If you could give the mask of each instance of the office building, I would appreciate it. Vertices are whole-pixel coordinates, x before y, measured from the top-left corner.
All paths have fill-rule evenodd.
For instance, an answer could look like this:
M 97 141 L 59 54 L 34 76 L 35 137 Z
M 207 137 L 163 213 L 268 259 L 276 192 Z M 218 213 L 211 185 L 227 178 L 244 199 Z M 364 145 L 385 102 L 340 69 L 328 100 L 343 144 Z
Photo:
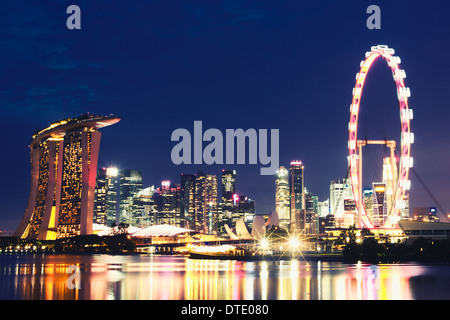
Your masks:
M 382 182 L 385 184 L 386 188 L 385 194 L 387 206 L 387 211 L 389 214 L 393 208 L 394 197 L 397 185 L 397 166 L 394 160 L 392 164 L 390 156 L 383 159 L 383 163 Z
M 330 214 L 330 210 L 329 199 L 325 200 L 318 203 L 319 216 L 320 218 L 324 218 L 328 216 Z
M 319 204 L 318 197 L 309 192 L 305 191 L 305 220 L 304 235 L 314 235 L 319 233 Z
M 145 188 L 140 191 L 134 196 L 133 203 L 134 208 L 132 225 L 140 228 L 144 228 L 158 224 L 158 214 L 157 205 L 154 198 L 156 191 L 153 185 L 152 187 Z
M 275 210 L 278 215 L 280 223 L 280 227 L 284 229 L 289 230 L 291 221 L 290 213 L 290 199 L 289 176 L 289 172 L 285 167 L 281 166 L 276 172 L 275 189 Z
M 97 176 L 96 183 L 94 201 L 94 217 L 93 219 L 94 223 L 106 226 L 107 225 L 106 208 L 107 181 L 106 174 L 106 168 L 99 168 L 97 172 Z
M 331 181 L 330 186 L 330 214 L 334 216 L 334 222 L 338 228 L 347 228 L 356 223 L 355 218 L 355 203 L 353 197 L 351 186 L 349 179 L 345 179 L 343 180 L 337 180 Z
M 215 175 L 207 175 L 200 171 L 198 171 L 196 176 L 195 193 L 195 207 L 194 212 L 195 222 L 194 220 L 195 231 L 207 234 L 217 233 L 218 223 L 217 178 Z
M 236 218 L 234 221 L 234 225 L 236 225 L 237 221 L 242 220 L 243 220 L 248 228 L 251 228 L 253 221 L 253 220 L 255 213 L 255 204 L 254 200 L 253 200 L 248 197 L 244 195 L 234 195 L 235 203 Z
M 233 195 L 237 192 L 235 190 L 236 184 L 236 171 L 234 170 L 222 170 L 222 176 L 221 183 L 222 181 L 221 187 L 221 191 L 222 203 L 228 203 L 232 204 L 233 199 Z
M 373 224 L 375 227 L 379 227 L 383 226 L 387 218 L 388 212 L 387 198 L 386 191 L 386 184 L 381 182 L 373 182 Z
M 118 168 L 98 168 L 94 204 L 94 222 L 101 225 L 110 226 L 114 224 L 118 225 L 118 221 L 116 221 L 118 209 Z
M 186 174 L 182 173 L 180 176 L 180 211 L 181 227 L 190 229 L 194 228 L 195 222 L 194 224 L 195 218 L 194 216 L 195 212 L 195 190 L 196 176 L 193 174 Z
M 218 234 L 226 234 L 225 225 L 234 226 L 238 217 L 237 209 L 236 204 L 235 197 L 237 197 L 236 192 L 236 170 L 222 170 L 221 177 L 221 200 L 219 204 L 219 208 L 218 213 L 219 217 L 218 226 Z
M 143 188 L 142 175 L 141 171 L 129 169 L 120 169 L 119 172 L 119 213 L 120 211 L 119 223 L 132 224 L 133 220 L 133 215 L 138 209 L 133 202 L 135 197 Z
M 304 167 L 301 161 L 295 160 L 297 161 L 291 161 L 289 171 L 290 204 L 291 231 L 297 234 L 303 231 L 305 227 L 306 215 L 305 209 L 304 178 Z
M 158 214 L 156 224 L 161 224 L 175 226 L 180 227 L 181 220 L 180 218 L 181 198 L 180 194 L 181 189 L 179 185 L 173 184 L 172 185 L 170 181 L 166 180 L 161 182 L 161 187 L 157 188 L 157 193 L 155 198 L 156 206 Z

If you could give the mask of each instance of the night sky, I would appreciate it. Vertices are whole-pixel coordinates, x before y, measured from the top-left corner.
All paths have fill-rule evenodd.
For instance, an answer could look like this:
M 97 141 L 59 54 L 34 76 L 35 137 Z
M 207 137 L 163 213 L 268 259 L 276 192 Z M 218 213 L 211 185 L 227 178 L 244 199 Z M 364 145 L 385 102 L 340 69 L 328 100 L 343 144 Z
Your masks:
M 86 112 L 103 115 L 113 114 L 123 118 L 118 124 L 102 129 L 99 165 L 142 170 L 145 187 L 160 184 L 161 180 L 179 181 L 179 173 L 194 173 L 199 169 L 209 174 L 220 174 L 221 169 L 237 169 L 237 192 L 255 200 L 257 213 L 268 213 L 275 208 L 274 177 L 259 175 L 260 165 L 174 165 L 171 160 L 171 133 L 178 128 L 185 128 L 193 133 L 194 120 L 202 120 L 204 128 L 231 129 L 280 129 L 280 164 L 288 167 L 291 160 L 302 160 L 305 166 L 305 186 L 322 201 L 328 199 L 330 180 L 344 179 L 347 169 L 349 105 L 360 62 L 372 45 L 385 44 L 395 49 L 406 72 L 406 85 L 411 88 L 410 107 L 415 111 L 411 129 L 416 134 L 412 149 L 415 168 L 444 208 L 450 211 L 450 142 L 448 93 L 450 88 L 450 4 L 446 1 L 329 1 L 162 1 L 81 1 L 3 1 L 0 7 L 0 125 L 3 133 L 2 142 L 0 197 L 0 230 L 15 230 L 26 208 L 30 184 L 29 144 L 33 133 L 63 118 L 76 117 Z M 366 96 L 362 97 L 361 110 L 374 112 L 366 124 L 368 137 L 399 134 L 398 103 L 395 99 L 395 83 L 382 61 L 368 80 Z M 412 175 L 411 207 L 435 205 Z M 70 30 L 66 28 L 67 6 L 75 4 L 81 8 L 81 30 Z M 370 30 L 366 27 L 367 7 L 376 3 L 381 9 L 381 30 Z M 370 119 L 378 119 L 380 125 L 369 124 Z

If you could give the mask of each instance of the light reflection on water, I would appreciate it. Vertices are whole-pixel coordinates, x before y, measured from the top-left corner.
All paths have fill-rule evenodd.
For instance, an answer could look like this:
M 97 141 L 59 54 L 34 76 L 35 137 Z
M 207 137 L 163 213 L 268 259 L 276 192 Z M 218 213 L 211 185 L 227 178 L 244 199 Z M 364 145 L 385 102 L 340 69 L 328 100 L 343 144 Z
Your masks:
M 104 300 L 110 299 L 191 300 L 263 300 L 268 299 L 291 300 L 310 300 L 427 299 L 450 299 L 450 266 L 429 266 L 413 264 L 348 264 L 333 262 L 277 261 L 257 261 L 251 262 L 208 260 L 191 260 L 181 256 L 163 256 L 55 255 L 38 256 L 28 255 L 0 255 L 0 299 L 81 299 Z M 80 289 L 68 289 L 67 282 L 69 276 L 68 269 L 69 265 L 76 265 L 80 273 Z

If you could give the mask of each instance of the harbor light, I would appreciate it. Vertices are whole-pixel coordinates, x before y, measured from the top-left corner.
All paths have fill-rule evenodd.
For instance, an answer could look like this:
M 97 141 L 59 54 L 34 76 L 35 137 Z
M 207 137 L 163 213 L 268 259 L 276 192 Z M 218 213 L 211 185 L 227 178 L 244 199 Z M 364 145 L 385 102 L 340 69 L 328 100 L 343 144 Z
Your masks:
M 293 237 L 291 237 L 289 241 L 289 243 L 292 249 L 297 249 L 299 247 L 300 243 L 300 242 L 297 238 Z
M 260 245 L 261 249 L 266 250 L 269 248 L 269 241 L 267 239 L 263 238 L 262 240 L 261 238 Z

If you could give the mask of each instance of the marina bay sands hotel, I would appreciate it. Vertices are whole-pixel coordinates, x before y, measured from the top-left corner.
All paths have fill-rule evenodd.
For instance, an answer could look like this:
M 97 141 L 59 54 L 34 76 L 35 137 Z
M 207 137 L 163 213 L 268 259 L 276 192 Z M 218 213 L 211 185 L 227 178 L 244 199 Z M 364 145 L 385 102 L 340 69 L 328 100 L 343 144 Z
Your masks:
M 48 127 L 34 134 L 30 145 L 31 167 L 31 188 L 28 203 L 23 217 L 14 235 L 23 238 L 46 240 L 51 240 L 79 235 L 92 234 L 93 209 L 97 169 L 101 134 L 97 129 L 117 123 L 121 119 L 114 116 L 98 116 L 86 114 L 74 119 L 66 119 L 52 124 Z

